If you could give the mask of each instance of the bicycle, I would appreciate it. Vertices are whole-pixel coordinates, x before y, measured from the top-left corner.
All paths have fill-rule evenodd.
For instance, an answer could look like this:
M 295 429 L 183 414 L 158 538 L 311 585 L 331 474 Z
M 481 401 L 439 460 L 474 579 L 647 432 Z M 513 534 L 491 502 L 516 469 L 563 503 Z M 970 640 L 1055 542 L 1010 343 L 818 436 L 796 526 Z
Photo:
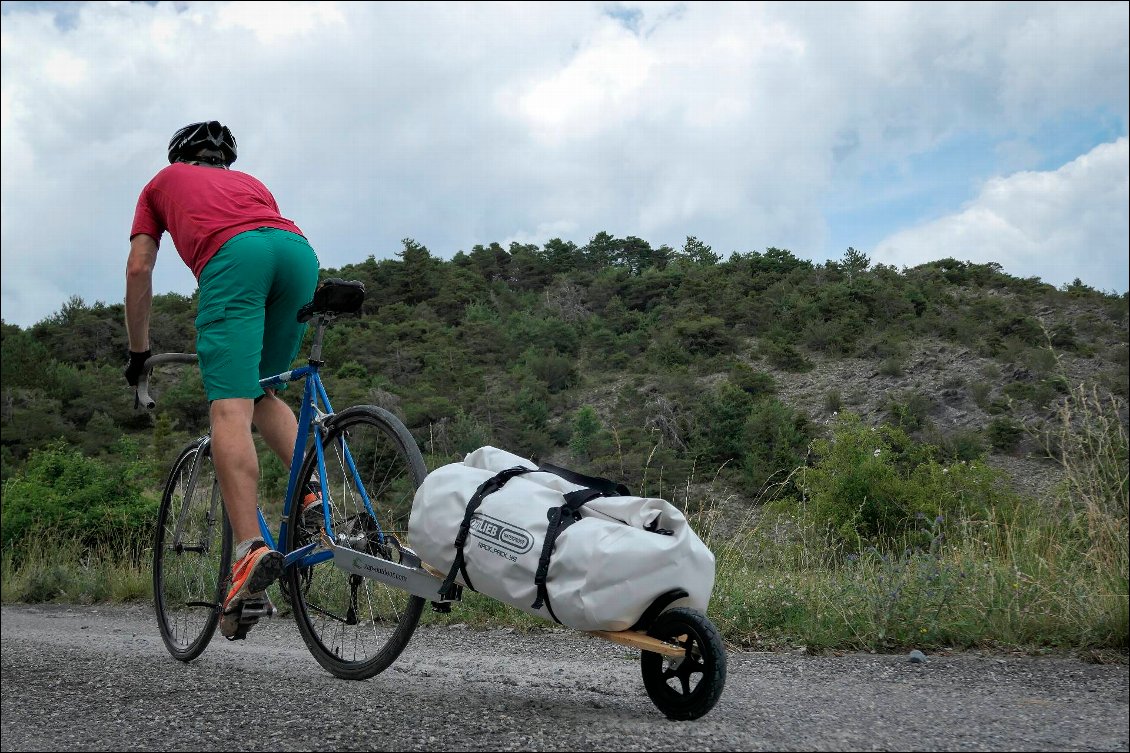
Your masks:
M 299 322 L 313 321 L 313 336 L 307 365 L 260 380 L 264 389 L 300 381 L 304 383 L 298 430 L 277 536 L 273 534 L 260 505 L 257 510 L 260 533 L 267 544 L 284 554 L 285 569 L 280 581 L 281 593 L 290 603 L 302 637 L 317 661 L 333 675 L 347 679 L 367 679 L 388 667 L 401 653 L 418 623 L 426 599 L 335 566 L 332 561 L 339 547 L 376 560 L 386 567 L 418 562 L 404 544 L 413 495 L 426 474 L 425 462 L 410 432 L 394 415 L 377 406 L 358 404 L 335 414 L 320 375 L 322 343 L 326 329 L 338 317 L 358 313 L 364 297 L 362 284 L 335 279 L 322 282 L 313 300 L 298 312 Z M 162 496 L 153 543 L 154 602 L 162 638 L 173 657 L 186 662 L 197 658 L 213 639 L 230 579 L 233 539 L 212 463 L 209 433 L 186 445 L 173 463 Z M 148 358 L 136 391 L 137 404 L 153 410 L 155 403 L 149 393 L 149 377 L 157 365 L 197 363 L 196 354 L 166 353 Z M 243 626 L 275 613 L 269 601 L 249 604 L 239 618 Z M 301 500 L 315 488 L 322 498 L 320 519 L 315 522 L 303 517 Z M 432 592 L 433 602 L 444 602 Z
M 357 405 L 335 414 L 320 376 L 322 343 L 326 328 L 338 317 L 359 313 L 364 296 L 363 285 L 334 278 L 320 284 L 313 300 L 298 312 L 299 321 L 315 322 L 308 365 L 260 380 L 264 388 L 304 381 L 299 425 L 277 538 L 273 537 L 261 508 L 257 511 L 263 541 L 285 555 L 280 591 L 290 603 L 302 638 L 319 664 L 339 679 L 366 680 L 390 666 L 405 648 L 428 601 L 440 612 L 461 599 L 461 588 L 443 592 L 443 574 L 429 568 L 405 542 L 413 499 L 428 470 L 412 434 L 394 415 L 374 405 Z M 153 544 L 155 608 L 163 641 L 174 657 L 187 663 L 203 653 L 216 631 L 230 577 L 232 534 L 211 462 L 209 434 L 191 441 L 174 461 L 162 496 Z M 630 630 L 588 631 L 590 635 L 640 650 L 644 688 L 656 707 L 672 720 L 693 720 L 707 713 L 719 699 L 726 679 L 726 655 L 720 636 L 707 617 L 694 609 L 670 606 L 687 592 L 675 589 L 657 600 Z M 159 354 L 148 359 L 137 389 L 137 403 L 151 410 L 155 405 L 147 387 L 153 368 L 166 363 L 196 363 L 195 354 Z M 301 502 L 308 489 L 321 494 L 321 519 L 309 520 Z M 272 612 L 270 605 L 251 604 L 240 617 L 252 623 Z

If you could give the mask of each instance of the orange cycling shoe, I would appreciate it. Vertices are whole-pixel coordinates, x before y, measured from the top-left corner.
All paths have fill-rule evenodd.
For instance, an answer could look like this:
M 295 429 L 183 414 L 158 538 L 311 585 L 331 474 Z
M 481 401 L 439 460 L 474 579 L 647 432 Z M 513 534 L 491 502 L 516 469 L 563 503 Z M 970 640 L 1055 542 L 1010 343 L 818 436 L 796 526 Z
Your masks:
M 273 614 L 275 610 L 265 591 L 282 574 L 284 567 L 284 556 L 260 542 L 232 567 L 232 586 L 224 602 L 220 624 L 221 633 L 230 640 L 244 639 L 247 632 L 261 617 Z
M 302 500 L 302 524 L 308 534 L 312 536 L 317 532 L 322 530 L 324 526 L 322 511 L 322 498 L 320 485 L 313 481 L 307 484 L 308 492 Z

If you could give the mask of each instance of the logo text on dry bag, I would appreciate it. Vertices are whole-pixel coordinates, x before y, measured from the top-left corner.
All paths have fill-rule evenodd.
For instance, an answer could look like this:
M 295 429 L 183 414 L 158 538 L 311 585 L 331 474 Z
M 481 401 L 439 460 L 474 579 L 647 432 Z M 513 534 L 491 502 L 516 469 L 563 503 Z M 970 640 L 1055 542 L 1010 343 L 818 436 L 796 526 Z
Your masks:
M 517 554 L 524 554 L 532 549 L 533 543 L 533 537 L 526 531 L 514 525 L 490 516 L 477 513 L 472 518 L 470 525 L 471 533 L 479 539 L 498 545 Z

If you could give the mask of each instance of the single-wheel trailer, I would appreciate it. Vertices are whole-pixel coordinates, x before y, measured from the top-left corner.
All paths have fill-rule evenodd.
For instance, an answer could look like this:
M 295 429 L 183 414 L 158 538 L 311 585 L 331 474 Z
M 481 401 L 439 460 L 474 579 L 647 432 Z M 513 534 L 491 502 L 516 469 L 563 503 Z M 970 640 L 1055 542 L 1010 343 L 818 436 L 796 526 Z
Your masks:
M 674 589 L 656 600 L 631 629 L 619 631 L 579 631 L 591 636 L 641 651 L 641 671 L 646 692 L 657 708 L 672 720 L 694 720 L 708 713 L 720 698 L 725 683 L 727 662 L 724 645 L 712 622 L 698 610 L 683 607 L 667 608 L 673 603 L 686 596 L 686 591 Z M 443 574 L 427 565 L 408 547 L 395 543 L 396 556 L 390 557 L 358 551 L 355 547 L 336 543 L 323 533 L 320 548 L 332 553 L 334 564 L 346 572 L 382 582 L 389 587 L 406 591 L 423 600 L 430 601 L 437 610 L 448 611 L 452 602 L 440 596 Z
M 428 567 L 410 547 L 408 525 L 414 494 L 428 473 L 416 441 L 398 417 L 375 405 L 356 405 L 335 413 L 321 378 L 323 337 L 328 326 L 339 316 L 359 314 L 365 291 L 361 283 L 336 279 L 322 281 L 312 301 L 297 313 L 298 320 L 314 325 L 308 365 L 260 380 L 264 389 L 303 383 L 298 432 L 278 532 L 271 531 L 262 510 L 258 510 L 259 530 L 265 542 L 285 556 L 279 589 L 292 608 L 299 631 L 316 661 L 334 676 L 355 681 L 371 678 L 392 664 L 407 644 L 427 603 L 444 612 L 459 598 L 458 590 L 441 595 L 442 575 Z M 212 460 L 211 437 L 206 434 L 185 445 L 171 466 L 160 504 L 153 542 L 154 605 L 162 638 L 173 657 L 188 663 L 206 649 L 220 621 L 231 576 L 233 537 Z M 672 605 L 687 593 L 675 589 L 657 599 L 630 630 L 585 632 L 641 651 L 641 673 L 647 694 L 662 713 L 673 720 L 693 720 L 709 712 L 722 694 L 726 673 L 726 652 L 716 629 L 701 611 Z M 148 389 L 152 369 L 168 363 L 196 364 L 195 354 L 159 354 L 150 358 L 137 388 L 137 405 L 151 410 L 156 404 Z M 275 613 L 275 606 L 266 598 L 245 602 L 239 607 L 237 640 L 261 618 Z M 322 504 L 307 504 L 313 494 Z

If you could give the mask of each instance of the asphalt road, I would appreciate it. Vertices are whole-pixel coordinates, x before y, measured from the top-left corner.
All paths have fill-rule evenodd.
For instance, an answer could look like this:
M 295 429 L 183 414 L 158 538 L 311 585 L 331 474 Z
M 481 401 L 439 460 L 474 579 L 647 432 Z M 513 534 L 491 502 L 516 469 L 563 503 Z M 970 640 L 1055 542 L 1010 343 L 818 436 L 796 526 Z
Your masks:
M 1073 658 L 974 654 L 930 655 L 925 663 L 911 663 L 906 655 L 811 656 L 785 653 L 730 653 L 726 688 L 715 710 L 696 722 L 668 722 L 653 705 L 643 689 L 637 651 L 559 628 L 526 636 L 507 629 L 421 628 L 393 667 L 365 682 L 346 682 L 330 676 L 310 656 L 290 619 L 279 618 L 257 625 L 246 642 L 231 643 L 218 636 L 198 660 L 185 665 L 167 655 L 148 606 L 6 606 L 0 612 L 0 750 L 137 750 L 638 751 L 743 750 L 1128 751 L 1128 665 L 1085 663 Z

